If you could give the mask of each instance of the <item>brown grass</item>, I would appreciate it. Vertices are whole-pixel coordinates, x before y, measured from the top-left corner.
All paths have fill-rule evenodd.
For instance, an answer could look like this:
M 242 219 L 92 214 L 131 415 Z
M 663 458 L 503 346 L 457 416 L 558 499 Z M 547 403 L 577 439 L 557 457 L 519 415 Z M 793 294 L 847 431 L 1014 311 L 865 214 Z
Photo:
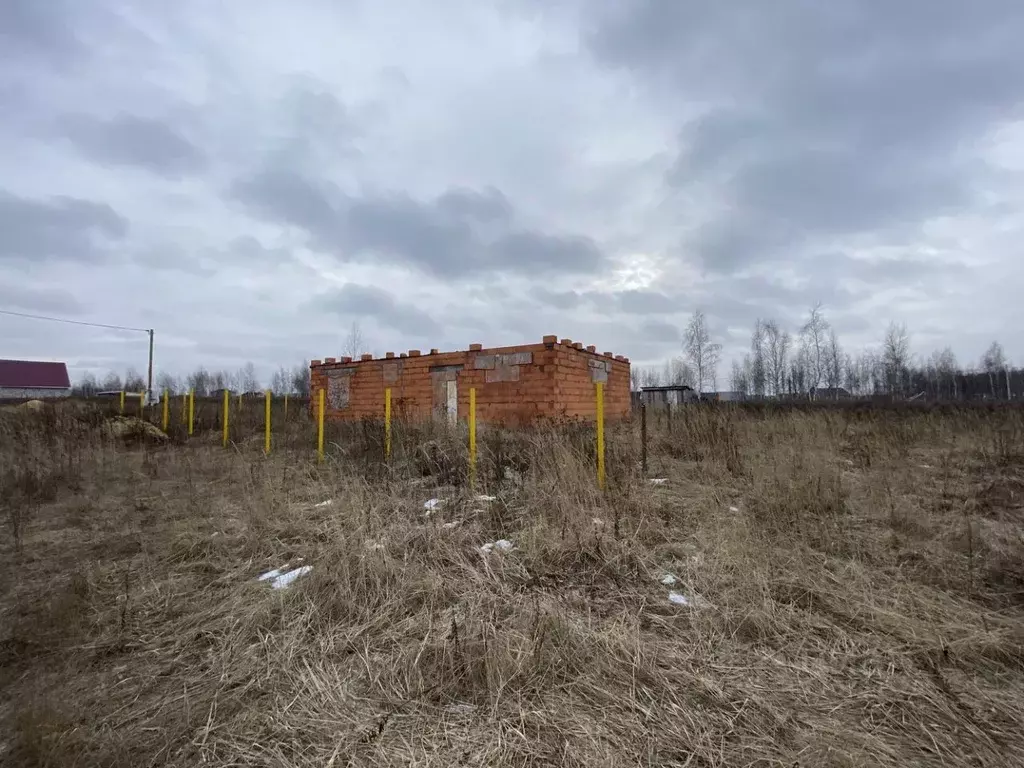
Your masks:
M 158 448 L 104 442 L 97 416 L 67 408 L 38 415 L 0 412 L 0 509 L 7 532 L 0 547 L 0 765 L 262 765 L 271 766 L 430 765 L 691 766 L 1024 765 L 1024 415 L 1020 410 L 860 411 L 849 409 L 768 410 L 700 407 L 676 412 L 671 436 L 659 414 L 650 415 L 650 476 L 670 479 L 657 487 L 639 477 L 639 429 L 625 425 L 609 435 L 609 490 L 595 492 L 589 428 L 483 434 L 478 491 L 498 496 L 496 502 L 478 502 L 467 486 L 465 449 L 455 436 L 397 427 L 395 460 L 383 468 L 376 425 L 331 428 L 329 461 L 313 463 L 311 427 L 300 412 L 275 436 L 275 453 L 263 457 L 259 415 L 240 419 L 232 449 L 223 450 L 212 422 L 196 437 Z M 289 590 L 273 591 L 255 575 L 301 557 L 315 569 Z M 514 552 L 482 555 L 478 547 L 501 537 L 514 542 Z M 669 603 L 670 588 L 694 598 L 691 607 Z M 422 503 L 432 496 L 448 502 L 427 517 Z M 658 581 L 668 572 L 680 581 L 671 588 Z

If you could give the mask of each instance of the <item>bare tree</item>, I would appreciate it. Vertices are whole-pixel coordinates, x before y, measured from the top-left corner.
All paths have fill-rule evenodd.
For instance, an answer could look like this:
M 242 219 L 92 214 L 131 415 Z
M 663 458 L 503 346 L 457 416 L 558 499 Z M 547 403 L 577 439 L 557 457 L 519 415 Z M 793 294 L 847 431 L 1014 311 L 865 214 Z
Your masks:
M 206 397 L 211 393 L 212 385 L 212 378 L 210 373 L 205 368 L 201 367 L 186 377 L 186 383 L 189 389 L 193 391 L 196 396 L 201 397 Z
M 1002 347 L 998 341 L 993 341 L 990 346 L 983 355 L 981 361 L 981 368 L 988 375 L 992 396 L 996 397 L 997 384 L 1001 374 L 1006 370 L 1007 366 L 1006 356 Z
M 256 372 L 253 362 L 248 362 L 238 371 L 236 380 L 239 392 L 255 392 L 260 390 L 260 382 Z
M 773 393 L 777 396 L 783 393 L 787 376 L 788 359 L 791 343 L 791 338 L 788 332 L 782 331 L 774 320 L 770 320 L 763 323 L 763 331 L 766 348 L 766 377 Z
M 307 397 L 310 393 L 310 370 L 309 361 L 304 361 L 293 369 L 291 382 L 293 391 L 300 396 Z
M 858 395 L 862 394 L 863 383 L 860 374 L 860 370 L 854 357 L 849 354 L 845 354 L 843 367 L 844 375 L 843 381 L 847 391 L 854 395 Z
M 829 325 L 822 312 L 820 302 L 811 309 L 807 320 L 801 329 L 801 345 L 806 354 L 808 378 L 806 386 L 816 390 L 825 376 L 825 355 Z
M 895 395 L 906 395 L 905 388 L 910 354 L 909 335 L 905 326 L 901 324 L 891 323 L 887 330 L 883 346 L 883 364 L 886 386 L 889 393 Z
M 76 386 L 72 389 L 73 394 L 86 397 L 90 397 L 96 394 L 99 389 L 99 385 L 94 374 L 88 371 L 81 376 Z
M 270 388 L 274 395 L 283 395 L 291 392 L 290 373 L 283 366 L 279 366 L 277 370 L 272 375 L 270 383 Z
M 102 391 L 119 391 L 123 390 L 123 384 L 120 375 L 112 371 L 110 371 L 103 380 L 101 385 Z
M 161 396 L 165 390 L 171 394 L 177 394 L 179 387 L 177 380 L 173 375 L 165 371 L 160 371 L 156 377 L 156 387 L 157 389 L 156 396 Z
M 660 372 L 654 367 L 638 368 L 639 378 L 639 385 L 641 388 L 646 387 L 662 386 L 662 378 Z
M 805 347 L 801 347 L 791 359 L 789 369 L 789 384 L 788 389 L 790 394 L 799 394 L 806 396 L 810 388 L 811 377 L 810 370 L 809 352 Z
M 353 321 L 343 344 L 343 355 L 353 359 L 358 360 L 362 354 L 368 352 L 368 345 L 362 332 L 361 327 L 358 321 Z
M 668 374 L 666 380 L 666 385 L 679 386 L 694 386 L 694 372 L 684 358 L 676 356 L 672 358 L 667 365 Z
M 730 387 L 732 391 L 741 393 L 745 396 L 749 393 L 751 386 L 750 376 L 752 368 L 752 361 L 748 354 L 742 364 L 734 359 L 731 366 Z
M 929 374 L 934 378 L 934 393 L 936 397 L 956 399 L 958 397 L 956 376 L 958 365 L 955 354 L 949 346 L 941 350 L 933 352 L 928 363 Z
M 845 358 L 841 347 L 834 329 L 830 329 L 825 351 L 825 376 L 827 385 L 831 389 L 834 396 L 838 397 L 838 389 L 841 385 L 843 369 Z
M 146 383 L 141 374 L 135 368 L 129 368 L 126 373 L 123 387 L 126 392 L 135 393 L 146 391 Z
M 711 342 L 705 314 L 700 310 L 696 310 L 687 327 L 684 337 L 684 346 L 689 364 L 693 367 L 697 393 L 702 393 L 706 384 L 714 386 L 721 348 L 719 344 Z
M 766 393 L 768 383 L 767 378 L 768 367 L 767 354 L 766 323 L 760 319 L 756 320 L 751 340 L 751 350 L 749 364 L 749 388 L 756 397 L 763 398 Z

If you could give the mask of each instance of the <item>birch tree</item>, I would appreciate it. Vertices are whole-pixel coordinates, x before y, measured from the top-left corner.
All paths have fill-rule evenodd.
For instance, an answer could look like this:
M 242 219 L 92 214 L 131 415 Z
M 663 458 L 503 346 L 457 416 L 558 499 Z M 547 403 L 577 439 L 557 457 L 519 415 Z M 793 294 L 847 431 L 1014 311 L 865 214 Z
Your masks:
M 714 386 L 720 354 L 720 345 L 712 342 L 704 313 L 700 310 L 696 310 L 687 327 L 684 338 L 684 347 L 688 361 L 693 370 L 697 392 L 702 394 L 706 385 Z
M 811 309 L 807 320 L 801 329 L 801 343 L 805 356 L 807 372 L 806 389 L 819 389 L 822 380 L 825 376 L 825 365 L 827 337 L 829 326 L 821 309 L 822 304 L 818 303 Z

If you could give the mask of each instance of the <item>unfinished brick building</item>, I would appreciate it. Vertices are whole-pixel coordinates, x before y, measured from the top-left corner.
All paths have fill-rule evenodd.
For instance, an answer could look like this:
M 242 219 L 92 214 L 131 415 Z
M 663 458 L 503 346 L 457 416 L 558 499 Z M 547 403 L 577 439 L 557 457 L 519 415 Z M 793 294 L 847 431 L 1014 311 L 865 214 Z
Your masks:
M 452 423 L 467 418 L 471 388 L 475 388 L 477 418 L 481 423 L 524 424 L 548 419 L 596 417 L 595 383 L 603 381 L 605 417 L 609 420 L 623 419 L 630 414 L 630 360 L 607 352 L 598 354 L 595 347 L 547 335 L 541 343 L 487 349 L 473 343 L 468 350 L 440 353 L 435 348 L 426 355 L 415 349 L 397 356 L 390 352 L 382 359 L 366 355 L 356 362 L 350 358 L 315 360 L 311 363 L 311 408 L 316 410 L 320 390 L 325 390 L 325 418 L 352 420 L 383 416 L 386 387 L 391 389 L 393 417 L 411 420 L 440 419 Z

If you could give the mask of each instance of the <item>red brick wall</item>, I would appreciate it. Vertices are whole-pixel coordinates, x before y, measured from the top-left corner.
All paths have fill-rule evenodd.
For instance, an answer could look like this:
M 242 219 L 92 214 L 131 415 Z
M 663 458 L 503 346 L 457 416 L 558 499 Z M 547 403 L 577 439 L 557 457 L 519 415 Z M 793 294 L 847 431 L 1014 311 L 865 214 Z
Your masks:
M 604 380 L 604 407 L 606 420 L 615 420 L 627 418 L 631 412 L 630 389 L 630 368 L 628 360 L 559 344 L 556 348 L 558 352 L 558 369 L 555 386 L 555 398 L 564 416 L 592 418 L 596 417 L 596 381 Z
M 605 405 L 607 419 L 625 418 L 629 413 L 629 362 L 622 357 L 618 360 L 554 341 L 554 336 L 539 344 L 483 349 L 474 344 L 468 351 L 422 354 L 410 351 L 409 356 L 357 361 L 312 361 L 310 407 L 315 414 L 319 390 L 327 387 L 325 414 L 330 419 L 357 419 L 383 416 L 385 387 L 391 387 L 393 417 L 414 420 L 445 417 L 446 379 L 456 380 L 458 419 L 465 420 L 468 414 L 470 388 L 476 388 L 477 418 L 482 423 L 523 424 L 543 418 L 591 417 L 595 415 L 594 378 L 606 374 Z M 463 366 L 457 370 L 445 370 L 445 366 Z

